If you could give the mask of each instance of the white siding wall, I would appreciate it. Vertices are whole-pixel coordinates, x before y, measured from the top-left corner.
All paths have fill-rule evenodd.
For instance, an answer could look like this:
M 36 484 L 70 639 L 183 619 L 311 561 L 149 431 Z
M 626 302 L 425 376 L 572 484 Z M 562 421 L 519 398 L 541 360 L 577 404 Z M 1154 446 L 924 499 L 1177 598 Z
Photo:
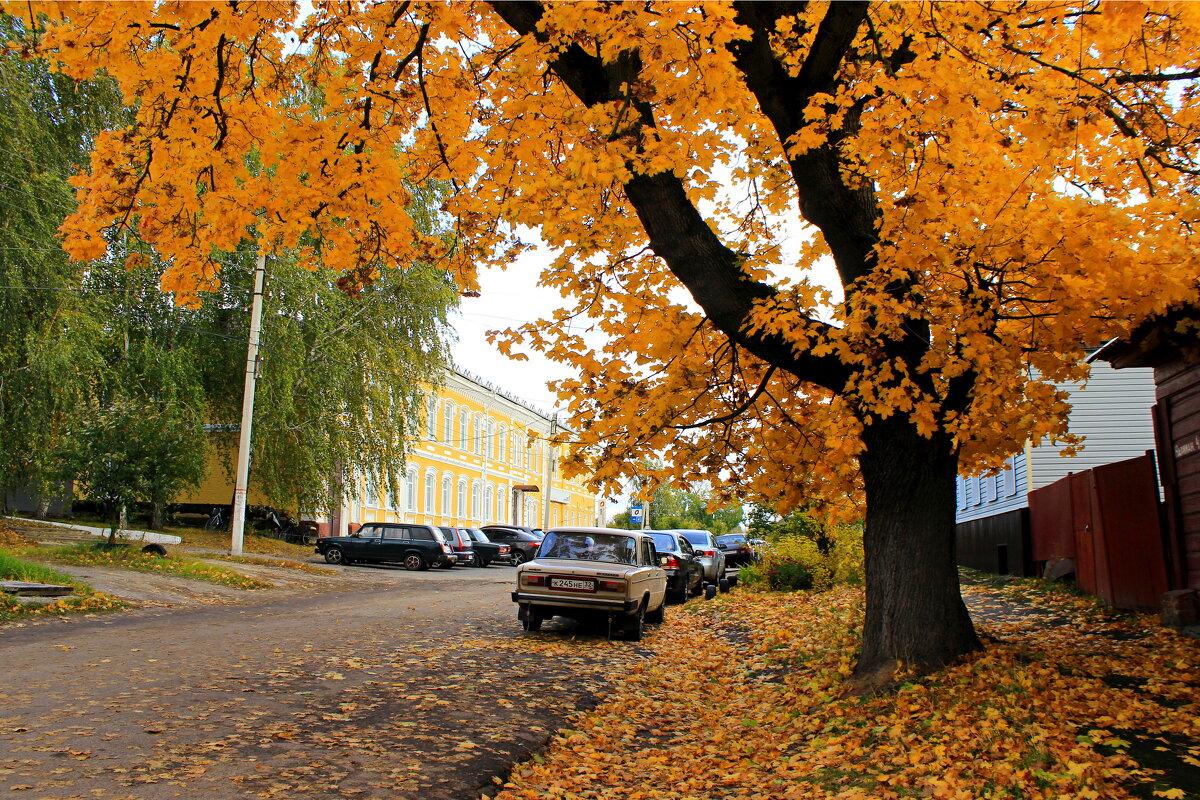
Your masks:
M 964 522 L 1021 508 L 1027 505 L 1026 492 L 1026 461 L 1023 453 L 1008 459 L 1009 469 L 992 476 L 959 477 L 956 522 Z
M 1098 466 L 1139 456 L 1154 448 L 1153 423 L 1150 410 L 1156 401 L 1152 368 L 1134 368 L 1115 370 L 1107 362 L 1095 361 L 1091 365 L 1091 376 L 1086 388 L 1080 389 L 1077 384 L 1065 386 L 1071 393 L 1070 431 L 1087 437 L 1082 448 L 1075 457 L 1065 458 L 1060 455 L 1061 447 L 1046 442 L 1032 449 L 1032 489 L 1041 488 L 1073 472 L 1080 472 Z
M 1009 460 L 1012 473 L 988 477 L 959 477 L 956 522 L 965 522 L 1022 508 L 1028 506 L 1027 491 L 1048 485 L 1072 472 L 1079 472 L 1098 466 L 1139 456 L 1154 447 L 1153 426 L 1150 410 L 1154 403 L 1155 391 L 1152 368 L 1136 368 L 1115 370 L 1106 362 L 1096 361 L 1091 364 L 1091 376 L 1086 388 L 1074 383 L 1065 386 L 1071 393 L 1070 431 L 1087 437 L 1083 447 L 1075 457 L 1061 457 L 1061 447 L 1047 442 L 1029 450 L 1032 466 L 1027 464 L 1026 453 L 1018 454 Z

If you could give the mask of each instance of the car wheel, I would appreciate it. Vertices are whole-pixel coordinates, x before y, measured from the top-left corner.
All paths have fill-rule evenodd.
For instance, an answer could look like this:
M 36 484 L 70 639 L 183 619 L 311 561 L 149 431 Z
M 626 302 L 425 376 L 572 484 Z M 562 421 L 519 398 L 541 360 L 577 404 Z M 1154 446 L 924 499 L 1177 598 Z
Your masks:
M 644 633 L 645 611 L 646 601 L 643 601 L 638 610 L 626 623 L 625 636 L 628 641 L 641 641 Z
M 410 571 L 427 570 L 428 565 L 424 558 L 418 553 L 410 553 L 405 556 L 404 563 L 405 568 Z
M 511 555 L 511 564 L 515 567 L 519 566 L 527 561 L 528 559 L 522 551 L 514 550 Z
M 479 566 L 484 568 L 488 567 L 492 563 L 490 558 L 485 560 L 481 559 L 479 565 Z
M 703 588 L 705 584 L 703 576 L 699 576 L 693 588 L 691 589 L 690 594 L 693 596 L 699 596 L 703 592 Z
M 455 562 L 442 562 L 437 565 L 441 568 L 446 569 L 451 569 L 455 566 Z
M 645 622 L 651 624 L 660 624 L 664 622 L 666 605 L 665 600 L 656 610 L 646 612 L 644 618 Z
M 324 554 L 324 558 L 327 563 L 334 565 L 341 565 L 347 563 L 347 562 L 342 551 L 339 547 L 330 547 Z
M 709 583 L 705 588 L 704 595 L 705 599 L 711 599 L 715 597 L 718 591 L 718 587 Z
M 531 607 L 527 611 L 522 621 L 523 629 L 526 631 L 535 632 L 540 630 L 544 619 L 542 615 Z
M 718 584 L 720 592 L 724 593 L 728 592 L 732 584 L 730 582 L 728 578 L 722 578 Z
M 670 591 L 671 601 L 677 604 L 685 604 L 688 596 L 686 584 L 682 584 L 677 590 Z

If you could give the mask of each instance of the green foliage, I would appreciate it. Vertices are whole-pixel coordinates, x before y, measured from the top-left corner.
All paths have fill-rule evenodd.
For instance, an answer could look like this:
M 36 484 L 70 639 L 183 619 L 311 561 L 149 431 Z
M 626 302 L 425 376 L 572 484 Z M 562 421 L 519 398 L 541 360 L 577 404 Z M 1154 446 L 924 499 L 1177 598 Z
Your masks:
M 68 585 L 76 585 L 72 578 L 44 565 L 24 560 L 10 553 L 0 551 L 0 580 L 9 580 Z
M 648 509 L 650 527 L 655 530 L 678 529 L 697 529 L 708 530 L 718 535 L 737 528 L 743 520 L 743 511 L 740 505 L 731 505 L 709 510 L 712 493 L 707 491 L 694 492 L 664 485 L 656 488 Z M 610 524 L 615 527 L 628 529 L 634 527 L 629 521 L 628 511 L 615 515 Z
M 788 534 L 778 536 L 764 548 L 758 564 L 740 569 L 739 578 L 744 583 L 774 591 L 825 590 L 837 584 L 861 585 L 863 580 L 862 563 L 862 530 L 857 526 L 842 525 L 833 527 L 823 535 L 827 545 L 823 550 L 818 544 L 816 538 L 806 535 Z
M 75 482 L 90 499 L 102 503 L 111 523 L 115 524 L 117 514 L 122 506 L 138 501 L 167 501 L 189 484 L 197 484 L 203 477 L 203 446 L 200 427 L 185 410 L 175 406 L 163 406 L 151 400 L 116 397 L 108 406 L 95 407 L 67 437 L 59 450 L 62 477 Z
M 5 187 L 0 215 L 0 401 L 0 489 L 26 485 L 43 494 L 53 491 L 55 472 L 53 452 L 64 431 L 64 424 L 89 394 L 97 363 L 95 325 L 70 292 L 78 289 L 83 269 L 69 262 L 57 241 L 57 228 L 74 208 L 74 192 L 67 180 L 78 164 L 85 163 L 92 140 L 97 131 L 118 125 L 128 114 L 113 83 L 106 81 L 78 81 L 50 72 L 43 60 L 28 61 L 7 45 L 20 39 L 24 29 L 18 17 L 0 15 L 0 183 Z

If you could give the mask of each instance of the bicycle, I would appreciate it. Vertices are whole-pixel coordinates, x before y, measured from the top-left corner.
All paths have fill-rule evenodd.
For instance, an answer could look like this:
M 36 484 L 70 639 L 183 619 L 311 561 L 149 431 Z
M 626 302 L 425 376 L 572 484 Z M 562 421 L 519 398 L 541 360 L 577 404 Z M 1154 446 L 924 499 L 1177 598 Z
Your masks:
M 220 507 L 214 507 L 211 512 L 210 516 L 203 526 L 205 530 L 211 531 L 224 529 L 226 524 L 223 515 L 223 509 Z

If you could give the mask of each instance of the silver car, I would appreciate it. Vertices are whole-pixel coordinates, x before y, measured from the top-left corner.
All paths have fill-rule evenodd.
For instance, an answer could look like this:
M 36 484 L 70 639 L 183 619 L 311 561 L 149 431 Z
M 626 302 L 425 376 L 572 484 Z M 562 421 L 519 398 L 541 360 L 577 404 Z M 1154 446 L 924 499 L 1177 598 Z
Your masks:
M 726 562 L 725 555 L 718 545 L 713 534 L 705 530 L 695 529 L 674 529 L 673 532 L 680 534 L 692 545 L 703 568 L 702 579 L 716 585 L 725 576 Z

